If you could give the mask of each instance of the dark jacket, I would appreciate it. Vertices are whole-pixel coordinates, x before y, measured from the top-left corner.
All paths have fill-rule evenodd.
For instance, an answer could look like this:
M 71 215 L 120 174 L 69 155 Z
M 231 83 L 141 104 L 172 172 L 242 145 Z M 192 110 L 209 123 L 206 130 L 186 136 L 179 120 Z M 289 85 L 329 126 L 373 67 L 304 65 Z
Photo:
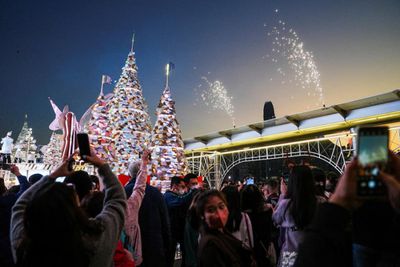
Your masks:
M 209 229 L 204 231 L 200 240 L 198 251 L 199 265 L 197 266 L 204 267 L 216 266 L 221 267 L 234 267 L 251 266 L 252 261 L 251 256 L 251 251 L 246 249 L 242 246 L 242 242 L 234 237 L 229 233 L 225 231 L 223 233 L 217 230 L 211 230 Z
M 400 215 L 391 206 L 389 202 L 368 201 L 363 203 L 363 205 L 354 211 L 352 218 L 352 230 L 354 243 L 373 249 L 377 251 L 399 253 L 400 249 Z
M 20 185 L 20 189 L 18 193 L 14 194 L 8 194 L 0 197 L 0 266 L 5 267 L 14 266 L 11 250 L 10 237 L 10 229 L 11 211 L 13 206 L 19 197 L 23 192 L 29 188 L 29 182 L 25 176 L 17 176 Z
M 184 256 L 185 258 L 185 266 L 188 267 L 197 267 L 198 265 L 197 254 L 198 246 L 199 232 L 195 229 L 192 226 L 189 221 L 191 219 L 187 218 L 186 221 L 185 225 L 184 238 L 184 244 L 183 242 L 185 254 Z
M 161 267 L 166 266 L 167 256 L 170 250 L 171 238 L 170 226 L 167 208 L 162 194 L 154 187 L 146 185 L 145 193 L 139 212 L 139 224 L 141 232 L 142 246 L 143 266 L 148 267 L 154 266 Z M 135 183 L 135 179 L 133 179 L 124 187 L 128 198 L 131 194 Z
M 266 210 L 259 212 L 247 212 L 250 218 L 251 223 L 253 232 L 254 244 L 254 253 L 258 266 L 270 266 L 270 262 L 266 257 L 267 251 L 269 246 L 272 241 L 272 209 L 268 209 L 270 210 Z
M 340 266 L 342 267 L 351 266 L 351 244 L 349 234 L 346 230 L 350 220 L 350 213 L 345 209 L 337 205 L 330 203 L 323 203 L 317 210 L 316 214 L 311 224 L 305 233 L 304 240 L 300 245 L 298 249 L 298 253 L 295 264 L 296 267 L 311 267 L 315 266 L 334 267 Z
M 189 191 L 187 194 L 181 195 L 177 194 L 173 191 L 167 190 L 164 194 L 164 199 L 166 203 L 168 211 L 170 221 L 172 238 L 178 242 L 183 243 L 183 237 L 185 225 L 187 211 L 189 207 L 190 203 L 192 199 L 193 191 Z

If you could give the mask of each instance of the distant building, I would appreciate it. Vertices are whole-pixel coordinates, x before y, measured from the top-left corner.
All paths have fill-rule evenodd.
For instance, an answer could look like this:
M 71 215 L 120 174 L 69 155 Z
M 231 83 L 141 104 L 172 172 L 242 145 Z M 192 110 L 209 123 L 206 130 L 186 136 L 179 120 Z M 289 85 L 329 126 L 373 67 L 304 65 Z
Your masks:
M 263 118 L 264 122 L 266 120 L 274 119 L 275 117 L 274 107 L 271 101 L 266 101 L 264 105 L 263 114 Z

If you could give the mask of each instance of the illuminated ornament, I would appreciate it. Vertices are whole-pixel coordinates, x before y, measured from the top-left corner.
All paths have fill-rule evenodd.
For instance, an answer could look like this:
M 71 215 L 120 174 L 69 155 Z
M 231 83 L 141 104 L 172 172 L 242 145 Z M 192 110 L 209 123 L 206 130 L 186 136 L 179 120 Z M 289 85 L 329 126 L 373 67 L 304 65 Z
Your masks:
M 76 136 L 77 133 L 83 130 L 85 125 L 89 119 L 91 115 L 91 107 L 86 111 L 78 123 L 74 114 L 74 113 L 69 111 L 67 104 L 64 108 L 62 112 L 60 110 L 54 102 L 49 98 L 49 100 L 55 114 L 55 118 L 51 124 L 49 125 L 49 129 L 54 131 L 62 129 L 63 133 L 63 137 L 62 158 L 63 161 L 68 159 L 74 152 L 77 147 Z

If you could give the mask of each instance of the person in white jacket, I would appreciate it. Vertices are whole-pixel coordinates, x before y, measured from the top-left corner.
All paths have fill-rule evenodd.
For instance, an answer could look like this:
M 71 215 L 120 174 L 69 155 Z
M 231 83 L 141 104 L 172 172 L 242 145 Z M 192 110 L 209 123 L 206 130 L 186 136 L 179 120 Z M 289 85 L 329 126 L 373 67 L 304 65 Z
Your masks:
M 2 138 L 1 143 L 2 147 L 1 152 L 3 160 L 3 164 L 10 164 L 11 162 L 11 154 L 13 147 L 13 141 L 14 141 L 11 137 L 12 132 L 8 132 L 6 136 L 7 137 Z

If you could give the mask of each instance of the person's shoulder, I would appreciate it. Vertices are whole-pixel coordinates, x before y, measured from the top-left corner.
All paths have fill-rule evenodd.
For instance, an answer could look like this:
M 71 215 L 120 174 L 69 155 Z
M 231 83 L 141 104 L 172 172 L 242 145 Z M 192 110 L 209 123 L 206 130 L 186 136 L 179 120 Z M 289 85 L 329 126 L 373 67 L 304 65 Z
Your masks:
M 219 239 L 215 234 L 209 233 L 205 233 L 200 239 L 199 243 L 199 247 L 206 248 L 204 247 L 214 246 L 219 243 Z
M 145 191 L 145 195 L 150 195 L 154 197 L 160 197 L 162 198 L 163 196 L 161 192 L 156 188 L 150 185 L 146 185 Z
M 169 190 L 166 190 L 164 194 L 164 196 L 175 195 L 176 195 L 173 191 Z

